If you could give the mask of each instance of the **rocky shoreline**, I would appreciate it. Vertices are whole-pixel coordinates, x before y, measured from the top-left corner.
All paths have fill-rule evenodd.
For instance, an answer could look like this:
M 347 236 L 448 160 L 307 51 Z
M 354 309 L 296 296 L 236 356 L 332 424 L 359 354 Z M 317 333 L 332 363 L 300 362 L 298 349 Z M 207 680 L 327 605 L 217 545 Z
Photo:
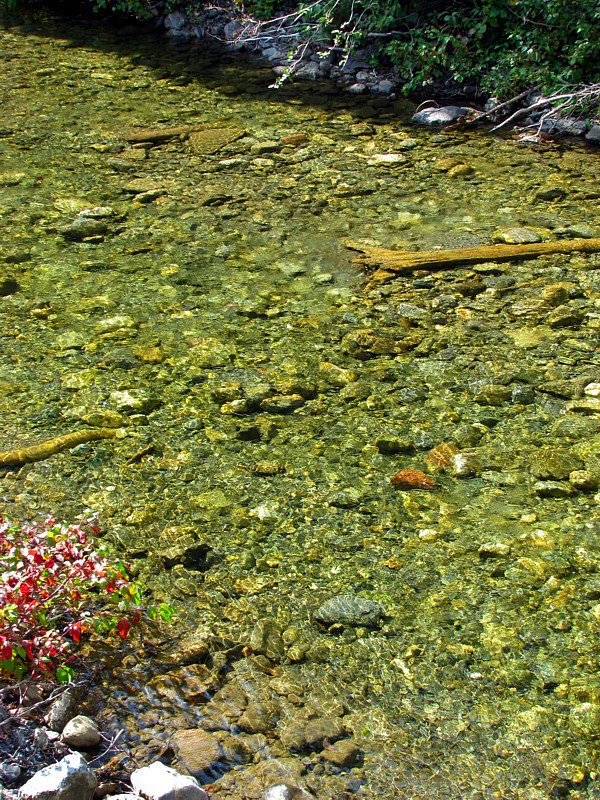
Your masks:
M 39 703 L 34 703 L 30 712 L 23 708 L 13 716 L 0 704 L 1 737 L 0 742 L 0 800 L 149 800 L 209 800 L 217 795 L 208 794 L 194 775 L 205 779 L 211 773 L 211 761 L 217 763 L 224 754 L 215 735 L 200 729 L 176 732 L 161 754 L 136 768 L 135 752 L 120 740 L 120 735 L 107 736 L 100 728 L 96 720 L 78 712 L 83 699 L 81 688 L 66 688 L 52 691 L 49 697 L 55 697 L 46 716 L 39 713 Z M 280 774 L 264 792 L 264 800 L 309 800 L 315 796 L 288 779 L 289 769 L 283 761 L 272 766 L 273 775 Z M 342 768 L 358 762 L 361 750 L 351 742 L 346 740 L 330 746 L 327 756 L 330 764 Z M 163 763 L 172 759 L 175 751 L 177 770 Z M 38 689 L 32 687 L 34 696 L 38 696 Z
M 157 14 L 156 23 L 172 40 L 189 41 L 203 39 L 219 42 L 229 50 L 245 52 L 270 64 L 274 73 L 274 87 L 287 76 L 306 81 L 330 80 L 343 92 L 353 95 L 370 94 L 395 99 L 403 79 L 396 69 L 374 68 L 373 53 L 368 47 L 359 49 L 349 56 L 340 53 L 327 41 L 305 41 L 295 22 L 265 27 L 234 12 L 219 8 L 210 8 L 196 13 L 193 18 L 180 9 L 164 15 Z M 590 144 L 600 145 L 600 124 L 588 125 L 585 120 L 575 116 L 552 116 L 552 104 L 545 104 L 543 95 L 534 90 L 522 99 L 524 110 L 531 108 L 521 123 L 524 128 L 540 126 L 538 132 L 557 138 L 582 138 Z M 496 98 L 482 99 L 475 87 L 462 87 L 456 94 L 472 97 L 474 103 L 483 107 L 477 109 L 467 105 L 441 105 L 433 100 L 426 102 L 427 108 L 417 110 L 412 118 L 414 122 L 428 126 L 439 127 L 480 116 L 482 122 L 498 122 L 501 118 L 495 110 Z M 511 112 L 519 106 L 511 104 Z

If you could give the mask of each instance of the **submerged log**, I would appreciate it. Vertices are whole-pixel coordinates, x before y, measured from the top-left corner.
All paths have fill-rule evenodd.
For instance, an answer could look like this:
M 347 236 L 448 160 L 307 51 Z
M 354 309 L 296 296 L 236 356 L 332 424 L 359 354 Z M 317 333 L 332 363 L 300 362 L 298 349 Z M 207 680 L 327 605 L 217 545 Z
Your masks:
M 354 261 L 370 272 L 378 268 L 371 281 L 388 280 L 397 275 L 419 269 L 437 269 L 448 268 L 458 265 L 466 265 L 492 261 L 502 261 L 523 258 L 534 258 L 541 255 L 557 253 L 585 252 L 589 253 L 600 252 L 600 238 L 561 240 L 540 243 L 513 245 L 504 244 L 455 249 L 414 251 L 394 250 L 378 247 L 372 247 L 347 241 L 347 247 L 360 253 Z
M 121 431 L 117 429 L 93 429 L 81 430 L 58 436 L 35 445 L 0 452 L 0 467 L 12 467 L 43 460 L 53 455 L 87 442 L 100 439 L 117 437 Z

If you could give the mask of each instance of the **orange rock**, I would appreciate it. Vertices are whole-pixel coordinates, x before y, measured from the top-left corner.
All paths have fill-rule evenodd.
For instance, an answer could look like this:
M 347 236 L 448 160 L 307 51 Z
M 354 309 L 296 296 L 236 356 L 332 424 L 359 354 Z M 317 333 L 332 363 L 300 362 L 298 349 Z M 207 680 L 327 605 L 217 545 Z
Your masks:
M 458 449 L 451 443 L 441 443 L 428 452 L 427 457 L 428 463 L 437 468 L 444 468 L 450 465 L 454 456 L 458 453 Z
M 404 490 L 418 489 L 423 490 L 433 490 L 437 485 L 426 475 L 418 470 L 406 469 L 393 474 L 390 478 L 391 485 Z
M 285 145 L 289 145 L 296 146 L 308 142 L 308 136 L 303 133 L 298 133 L 282 137 L 281 141 Z

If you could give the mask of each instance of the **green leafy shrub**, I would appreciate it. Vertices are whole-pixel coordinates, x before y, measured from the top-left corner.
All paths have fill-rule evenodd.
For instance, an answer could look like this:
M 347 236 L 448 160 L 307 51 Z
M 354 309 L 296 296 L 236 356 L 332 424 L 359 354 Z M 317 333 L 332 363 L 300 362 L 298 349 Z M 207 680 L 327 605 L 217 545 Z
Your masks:
M 133 16 L 142 19 L 146 19 L 150 17 L 151 13 L 147 3 L 143 0 L 92 0 L 92 6 L 95 11 L 105 10 L 114 11 Z
M 600 77 L 600 4 L 595 0 L 580 0 L 576 7 L 564 0 L 489 0 L 483 3 L 455 0 L 441 9 L 434 4 L 427 10 L 415 1 L 412 15 L 404 20 L 408 29 L 383 48 L 406 80 L 405 89 L 412 90 L 444 78 L 449 78 L 457 83 L 474 82 L 487 92 L 504 97 L 536 84 L 552 92 L 566 85 L 596 82 Z
M 596 0 L 580 0 L 575 4 L 566 0 L 389 0 L 317 0 L 294 6 L 308 25 L 319 25 L 327 31 L 334 45 L 349 53 L 366 44 L 375 46 L 380 58 L 397 67 L 406 94 L 445 81 L 459 86 L 468 83 L 476 84 L 484 91 L 503 98 L 532 86 L 539 86 L 552 93 L 565 86 L 600 81 L 600 3 Z M 247 0 L 245 10 L 262 17 L 279 6 L 274 0 Z
M 290 5 L 282 0 L 252 0 L 246 3 L 236 0 L 235 6 L 244 13 L 248 13 L 259 19 L 267 19 L 280 12 Z

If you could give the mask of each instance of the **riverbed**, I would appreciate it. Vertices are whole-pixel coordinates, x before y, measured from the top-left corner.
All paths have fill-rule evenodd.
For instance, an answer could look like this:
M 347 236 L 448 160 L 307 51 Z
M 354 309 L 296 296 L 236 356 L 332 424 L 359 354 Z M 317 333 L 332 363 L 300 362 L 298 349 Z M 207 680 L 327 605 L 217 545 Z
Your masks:
M 348 243 L 412 250 L 600 236 L 599 152 L 576 143 L 536 145 L 459 130 L 428 130 L 411 125 L 407 100 L 348 96 L 328 84 L 300 83 L 273 90 L 270 69 L 227 52 L 96 21 L 59 19 L 38 10 L 26 19 L 5 18 L 0 29 L 0 218 L 2 222 L 0 449 L 23 447 L 80 429 L 118 428 L 118 437 L 89 442 L 3 475 L 2 506 L 12 518 L 98 516 L 105 540 L 125 554 L 150 603 L 168 601 L 176 610 L 175 634 L 163 631 L 165 642 L 132 646 L 87 700 L 107 733 L 118 733 L 139 766 L 159 756 L 210 785 L 211 798 L 261 798 L 266 788 L 285 779 L 323 798 L 598 798 L 600 570 L 600 257 L 581 253 L 404 275 L 383 285 L 367 286 Z M 389 477 L 409 469 L 407 483 Z

